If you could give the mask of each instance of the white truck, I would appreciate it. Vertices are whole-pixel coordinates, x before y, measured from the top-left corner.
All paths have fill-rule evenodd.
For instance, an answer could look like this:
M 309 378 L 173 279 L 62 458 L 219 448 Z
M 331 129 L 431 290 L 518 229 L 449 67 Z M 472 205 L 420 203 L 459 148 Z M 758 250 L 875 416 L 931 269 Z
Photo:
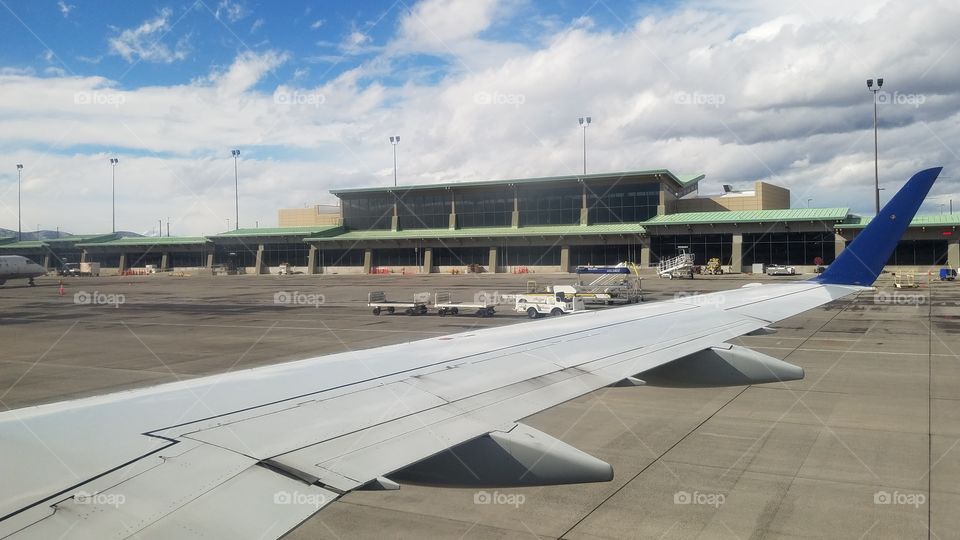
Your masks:
M 527 313 L 528 317 L 532 319 L 542 317 L 548 314 L 554 316 L 583 311 L 585 310 L 583 299 L 564 292 L 559 292 L 517 294 L 515 301 L 515 311 L 522 313 Z

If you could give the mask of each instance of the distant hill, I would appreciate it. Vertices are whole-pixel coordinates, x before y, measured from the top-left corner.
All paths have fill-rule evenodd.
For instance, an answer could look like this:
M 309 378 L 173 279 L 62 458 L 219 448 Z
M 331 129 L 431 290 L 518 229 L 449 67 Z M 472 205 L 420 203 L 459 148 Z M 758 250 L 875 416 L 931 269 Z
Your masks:
M 23 231 L 22 237 L 24 241 L 41 239 L 39 240 L 62 238 L 67 238 L 75 235 L 62 231 L 41 230 L 39 231 L 33 231 Z M 0 238 L 9 237 L 17 237 L 18 234 L 16 230 L 0 228 Z M 116 234 L 121 237 L 140 237 L 144 235 L 138 233 L 127 231 L 118 231 Z

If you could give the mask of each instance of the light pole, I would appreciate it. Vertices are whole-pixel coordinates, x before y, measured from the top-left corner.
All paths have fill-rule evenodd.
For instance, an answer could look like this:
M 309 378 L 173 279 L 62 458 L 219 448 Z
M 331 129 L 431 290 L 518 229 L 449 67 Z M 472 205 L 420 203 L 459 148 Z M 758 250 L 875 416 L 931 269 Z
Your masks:
M 110 161 L 112 169 L 112 232 L 116 233 L 115 214 L 115 175 L 116 167 L 119 162 L 119 158 L 110 158 Z
M 874 80 L 869 78 L 866 82 L 868 90 L 873 93 L 874 117 L 875 154 L 875 206 L 876 214 L 879 215 L 880 207 L 879 182 L 878 167 L 878 139 L 877 116 L 877 93 L 883 85 L 883 78 L 877 78 L 876 88 L 874 90 Z
M 592 117 L 589 116 L 585 117 L 579 117 L 578 122 L 583 131 L 583 174 L 586 175 L 586 129 L 590 124 L 592 120 Z
M 235 161 L 235 228 L 239 230 L 239 206 L 238 183 L 238 158 L 241 152 L 237 149 L 230 151 Z
M 18 241 L 22 241 L 21 211 L 21 181 L 23 165 L 21 163 L 16 165 L 18 172 Z
M 400 141 L 400 136 L 399 135 L 395 136 L 390 136 L 389 140 L 393 147 L 394 176 L 394 182 L 395 188 L 397 185 L 397 152 L 396 148 Z
M 812 200 L 812 198 L 807 198 L 806 203 L 807 201 L 807 208 L 810 208 L 810 203 Z

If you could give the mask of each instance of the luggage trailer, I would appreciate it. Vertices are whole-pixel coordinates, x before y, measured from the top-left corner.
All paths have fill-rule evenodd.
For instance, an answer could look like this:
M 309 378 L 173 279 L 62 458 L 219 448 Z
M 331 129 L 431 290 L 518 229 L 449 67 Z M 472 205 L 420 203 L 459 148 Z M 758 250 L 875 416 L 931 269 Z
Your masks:
M 390 314 L 394 314 L 398 310 L 402 310 L 407 315 L 422 315 L 427 313 L 427 303 L 420 300 L 415 296 L 412 302 L 392 301 L 387 299 L 385 292 L 381 291 L 368 292 L 368 302 L 367 306 L 373 308 L 372 313 L 378 317 L 384 311 Z
M 475 315 L 479 317 L 490 317 L 494 316 L 496 304 L 488 302 L 459 302 L 453 301 L 450 292 L 435 292 L 433 307 L 437 309 L 438 313 L 441 317 L 445 316 L 449 314 L 458 315 L 461 310 L 473 310 Z
M 459 314 L 461 310 L 467 311 L 472 310 L 477 317 L 492 317 L 495 312 L 496 303 L 491 302 L 454 302 L 449 292 L 439 292 L 434 295 L 434 302 L 432 306 L 429 305 L 429 295 L 424 299 L 424 292 L 413 296 L 413 300 L 409 302 L 389 300 L 383 291 L 369 292 L 367 306 L 372 308 L 372 313 L 378 316 L 385 312 L 389 314 L 393 314 L 401 310 L 405 315 L 427 315 L 429 307 L 436 308 L 440 316 L 453 315 Z

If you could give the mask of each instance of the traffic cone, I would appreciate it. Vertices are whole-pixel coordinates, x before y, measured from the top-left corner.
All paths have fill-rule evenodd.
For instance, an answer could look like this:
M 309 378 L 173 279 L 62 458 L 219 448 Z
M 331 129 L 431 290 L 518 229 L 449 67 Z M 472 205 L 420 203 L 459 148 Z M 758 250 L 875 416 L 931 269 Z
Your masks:
M 65 292 L 64 287 L 62 281 L 61 281 L 59 285 L 59 289 L 58 290 L 59 296 L 63 297 Z

